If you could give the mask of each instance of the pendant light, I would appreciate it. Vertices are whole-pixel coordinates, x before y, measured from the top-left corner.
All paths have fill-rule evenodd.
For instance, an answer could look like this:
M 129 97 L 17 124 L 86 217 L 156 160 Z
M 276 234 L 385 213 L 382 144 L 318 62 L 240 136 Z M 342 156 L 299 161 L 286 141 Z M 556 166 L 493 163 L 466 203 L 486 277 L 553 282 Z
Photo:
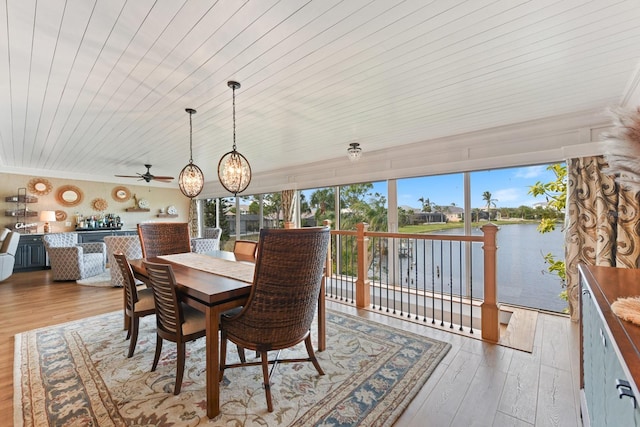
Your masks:
M 236 129 L 235 106 L 235 90 L 240 88 L 240 83 L 233 81 L 228 81 L 227 84 L 232 90 L 233 94 L 233 146 L 232 151 L 228 152 L 220 159 L 218 167 L 218 174 L 221 185 L 229 192 L 235 195 L 244 191 L 248 186 L 251 180 L 251 168 L 249 163 L 245 157 L 236 150 Z
M 204 185 L 204 176 L 202 171 L 198 166 L 193 163 L 192 146 L 192 115 L 196 113 L 195 109 L 188 108 L 184 110 L 189 114 L 190 132 L 190 158 L 189 162 L 182 170 L 179 177 L 179 186 L 181 191 L 186 197 L 193 198 L 200 194 Z
M 353 162 L 358 161 L 362 155 L 362 149 L 360 148 L 360 144 L 356 142 L 353 142 L 349 144 L 349 148 L 347 149 L 348 155 L 349 160 Z

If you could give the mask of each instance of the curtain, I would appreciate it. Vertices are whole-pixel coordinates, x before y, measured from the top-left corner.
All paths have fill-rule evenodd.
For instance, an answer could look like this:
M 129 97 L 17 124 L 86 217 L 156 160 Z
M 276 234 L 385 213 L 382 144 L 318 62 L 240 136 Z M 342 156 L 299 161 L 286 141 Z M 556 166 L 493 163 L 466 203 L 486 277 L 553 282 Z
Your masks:
M 285 223 L 293 221 L 294 217 L 295 202 L 294 198 L 295 194 L 295 190 L 283 190 L 281 193 L 282 204 L 283 216 L 283 220 Z
M 567 164 L 567 208 L 565 232 L 565 259 L 567 292 L 571 319 L 575 321 L 579 320 L 579 295 L 580 291 L 578 265 L 582 263 L 589 265 L 608 266 L 626 268 L 635 268 L 639 267 L 640 249 L 640 191 L 630 189 L 615 182 L 614 176 L 603 173 L 607 166 L 605 159 L 601 156 L 570 159 Z
M 190 237 L 199 237 L 198 214 L 198 201 L 192 198 L 189 205 L 189 214 L 188 221 L 190 233 Z

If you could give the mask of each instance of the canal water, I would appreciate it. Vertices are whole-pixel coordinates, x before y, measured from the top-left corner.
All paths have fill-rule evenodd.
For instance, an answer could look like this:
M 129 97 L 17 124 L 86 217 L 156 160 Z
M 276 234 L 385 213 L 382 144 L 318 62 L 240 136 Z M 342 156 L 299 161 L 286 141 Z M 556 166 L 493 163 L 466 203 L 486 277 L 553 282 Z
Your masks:
M 567 303 L 558 297 L 563 289 L 560 279 L 546 270 L 548 266 L 544 260 L 544 254 L 551 253 L 559 260 L 564 260 L 563 232 L 558 227 L 555 231 L 542 234 L 537 231 L 537 224 L 514 224 L 510 225 L 501 225 L 497 237 L 497 276 L 498 298 L 499 302 L 552 311 L 561 312 L 567 307 Z M 482 269 L 483 255 L 481 249 L 475 248 L 472 255 L 475 286 L 472 293 L 476 297 L 482 297 Z M 438 231 L 432 234 L 449 234 L 458 235 L 462 233 L 460 229 Z M 474 228 L 473 235 L 482 235 L 480 230 Z M 421 259 L 420 248 L 418 247 L 417 259 Z

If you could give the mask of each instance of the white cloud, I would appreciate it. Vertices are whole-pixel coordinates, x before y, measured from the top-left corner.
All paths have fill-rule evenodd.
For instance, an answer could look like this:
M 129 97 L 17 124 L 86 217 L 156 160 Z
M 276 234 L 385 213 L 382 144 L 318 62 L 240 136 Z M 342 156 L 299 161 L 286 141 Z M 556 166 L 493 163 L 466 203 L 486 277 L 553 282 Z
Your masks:
M 528 167 L 518 168 L 515 175 L 516 178 L 527 179 L 535 178 L 543 175 L 546 171 L 547 166 L 543 165 L 538 166 L 532 166 Z
M 492 198 L 499 200 L 495 204 L 502 206 L 511 206 L 512 202 L 517 201 L 523 199 L 524 195 L 522 189 L 516 188 L 508 188 L 499 190 L 492 194 Z

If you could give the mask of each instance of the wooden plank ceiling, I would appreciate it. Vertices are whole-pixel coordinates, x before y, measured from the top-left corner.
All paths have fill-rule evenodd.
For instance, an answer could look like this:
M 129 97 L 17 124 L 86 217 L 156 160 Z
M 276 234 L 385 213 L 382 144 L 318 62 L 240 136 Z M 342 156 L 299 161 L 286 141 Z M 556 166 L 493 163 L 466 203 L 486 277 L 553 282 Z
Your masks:
M 193 159 L 214 180 L 218 160 L 232 145 L 232 93 L 226 81 L 237 80 L 243 86 L 236 92 L 238 149 L 250 160 L 254 174 L 344 156 L 348 143 L 356 140 L 369 152 L 421 141 L 619 104 L 637 67 L 640 42 L 640 5 L 637 1 L 519 0 L 449 0 L 445 1 L 333 0 L 187 1 L 165 0 L 9 0 L 0 4 L 0 167 L 5 170 L 23 170 L 55 175 L 63 170 L 108 179 L 117 174 L 144 173 L 143 163 L 151 163 L 155 174 L 176 176 L 189 159 L 189 118 L 184 108 L 193 108 Z

